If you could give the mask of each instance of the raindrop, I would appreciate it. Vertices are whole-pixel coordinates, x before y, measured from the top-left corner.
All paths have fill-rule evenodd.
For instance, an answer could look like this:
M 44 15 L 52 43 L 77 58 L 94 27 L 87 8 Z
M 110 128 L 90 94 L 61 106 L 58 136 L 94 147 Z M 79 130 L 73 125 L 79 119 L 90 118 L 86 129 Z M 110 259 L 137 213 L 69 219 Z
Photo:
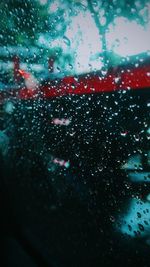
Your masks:
M 126 137 L 128 133 L 127 131 L 123 131 L 125 132 L 121 132 L 121 136 Z
M 145 230 L 143 225 L 142 224 L 138 224 L 138 226 L 140 230 L 140 231 L 144 231 Z
M 137 212 L 137 217 L 139 218 L 143 217 L 142 216 L 140 212 Z
M 133 226 L 129 225 L 128 226 L 129 231 L 132 231 L 132 227 Z
M 140 139 L 139 135 L 134 135 L 135 142 L 136 140 L 138 142 Z
M 115 217 L 114 216 L 110 216 L 110 221 L 114 223 L 115 221 Z
M 73 69 L 73 65 L 71 64 L 69 64 L 69 68 L 72 69 Z
M 119 83 L 120 79 L 120 77 L 117 77 L 113 80 L 115 80 L 115 83 Z
M 70 39 L 65 36 L 63 36 L 63 40 L 66 45 L 69 46 L 71 45 Z

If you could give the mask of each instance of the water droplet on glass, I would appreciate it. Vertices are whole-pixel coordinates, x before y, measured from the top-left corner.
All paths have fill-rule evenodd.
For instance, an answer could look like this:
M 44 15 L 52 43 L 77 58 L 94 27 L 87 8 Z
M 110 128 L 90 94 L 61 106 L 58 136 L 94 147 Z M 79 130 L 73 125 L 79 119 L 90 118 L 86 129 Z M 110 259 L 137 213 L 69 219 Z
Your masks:
M 66 45 L 69 46 L 71 45 L 70 39 L 65 36 L 63 36 L 63 40 Z
M 123 131 L 125 132 L 121 132 L 121 136 L 126 137 L 128 133 L 127 131 Z

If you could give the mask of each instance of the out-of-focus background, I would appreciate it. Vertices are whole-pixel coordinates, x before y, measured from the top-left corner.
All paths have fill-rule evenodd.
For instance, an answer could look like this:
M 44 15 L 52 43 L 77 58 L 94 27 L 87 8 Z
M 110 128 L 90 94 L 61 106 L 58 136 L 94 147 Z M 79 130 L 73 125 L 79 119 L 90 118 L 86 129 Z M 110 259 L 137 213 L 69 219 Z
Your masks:
M 7 72 L 10 77 L 13 70 L 13 56 L 18 56 L 20 59 L 21 68 L 32 71 L 39 79 L 44 76 L 50 66 L 49 58 L 52 66 L 54 61 L 54 73 L 74 74 L 85 73 L 119 64 L 129 60 L 131 56 L 135 59 L 138 54 L 145 53 L 146 57 L 150 52 L 149 42 L 150 30 L 150 7 L 148 1 L 129 1 L 125 0 L 117 1 L 94 1 L 90 0 L 76 1 L 25 1 L 1 1 L 0 55 L 0 63 L 1 71 Z
M 150 109 L 150 0 L 51 0 L 1 0 L 0 5 L 0 172 L 0 210 L 1 214 L 0 223 L 1 265 L 10 267 L 23 266 L 28 267 L 32 266 L 77 267 L 120 266 L 121 264 L 134 267 L 139 263 L 144 267 L 149 267 L 150 255 Z

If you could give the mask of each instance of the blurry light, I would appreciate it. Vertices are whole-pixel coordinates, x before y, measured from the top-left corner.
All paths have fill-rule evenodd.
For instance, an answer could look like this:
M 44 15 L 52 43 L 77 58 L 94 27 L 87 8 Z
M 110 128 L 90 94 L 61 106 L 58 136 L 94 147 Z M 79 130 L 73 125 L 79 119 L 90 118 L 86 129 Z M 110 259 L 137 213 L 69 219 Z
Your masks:
M 147 197 L 147 201 L 149 201 L 150 203 L 150 194 L 148 194 Z
M 122 169 L 129 170 L 138 170 L 142 168 L 140 168 L 141 164 L 141 156 L 137 154 L 137 155 L 132 156 L 129 158 L 128 159 L 126 163 L 122 166 Z
M 54 12 L 56 12 L 58 9 L 60 4 L 59 1 L 54 1 L 56 2 L 51 3 L 49 7 L 49 13 Z
M 72 122 L 68 119 L 63 119 L 65 118 L 59 119 L 60 118 L 56 118 L 52 119 L 51 123 L 56 125 L 60 125 L 67 126 Z
M 147 134 L 149 134 L 150 136 L 150 126 L 147 130 Z
M 62 167 L 69 168 L 70 167 L 70 163 L 71 162 L 67 161 L 61 159 L 55 158 L 53 159 L 53 163 L 57 164 Z
M 45 5 L 47 2 L 47 0 L 39 0 L 39 1 L 41 5 Z
M 4 108 L 6 113 L 8 114 L 12 114 L 14 110 L 14 106 L 12 102 L 11 103 L 10 101 L 6 103 Z
M 149 202 L 145 202 L 140 200 L 138 202 L 137 199 L 133 199 L 131 200 L 130 201 L 130 206 L 128 209 L 127 213 L 122 215 L 123 219 L 122 221 L 121 230 L 119 226 L 119 230 L 124 234 L 127 234 L 132 237 L 135 237 L 136 235 L 136 234 L 140 233 L 141 238 L 144 236 L 149 236 L 150 231 L 150 227 L 149 222 L 150 224 L 150 218 L 149 214 L 150 206 Z M 147 222 L 147 224 L 144 223 Z M 144 229 L 141 229 L 142 228 Z

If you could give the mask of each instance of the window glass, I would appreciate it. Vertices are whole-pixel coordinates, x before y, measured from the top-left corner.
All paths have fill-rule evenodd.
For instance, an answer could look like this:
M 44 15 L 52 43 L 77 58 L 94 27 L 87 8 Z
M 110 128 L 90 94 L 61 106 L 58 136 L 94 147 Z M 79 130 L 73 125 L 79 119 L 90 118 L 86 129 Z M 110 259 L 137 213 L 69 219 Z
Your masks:
M 23 266 L 24 261 L 30 266 L 80 267 L 119 266 L 123 263 L 127 266 L 135 266 L 139 263 L 143 266 L 149 266 L 150 254 L 150 191 L 149 187 L 150 179 L 150 4 L 148 0 L 31 0 L 1 0 L 0 8 L 0 148 L 1 169 L 0 190 L 2 217 L 0 239 L 1 245 L 5 244 L 2 254 L 5 266 Z

